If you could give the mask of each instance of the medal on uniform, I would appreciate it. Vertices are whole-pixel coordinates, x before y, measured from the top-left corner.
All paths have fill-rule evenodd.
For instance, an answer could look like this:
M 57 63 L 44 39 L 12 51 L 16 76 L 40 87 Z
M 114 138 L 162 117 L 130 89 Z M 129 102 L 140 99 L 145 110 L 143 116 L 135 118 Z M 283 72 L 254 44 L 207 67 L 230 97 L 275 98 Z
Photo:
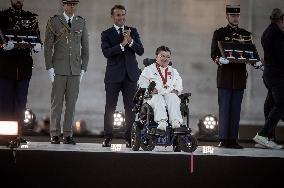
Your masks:
M 160 69 L 160 67 L 156 62 L 156 67 L 161 78 L 163 83 L 163 86 L 166 90 L 168 88 L 167 83 L 167 78 L 169 73 L 168 72 L 168 66 L 165 70 L 165 78 L 163 75 Z

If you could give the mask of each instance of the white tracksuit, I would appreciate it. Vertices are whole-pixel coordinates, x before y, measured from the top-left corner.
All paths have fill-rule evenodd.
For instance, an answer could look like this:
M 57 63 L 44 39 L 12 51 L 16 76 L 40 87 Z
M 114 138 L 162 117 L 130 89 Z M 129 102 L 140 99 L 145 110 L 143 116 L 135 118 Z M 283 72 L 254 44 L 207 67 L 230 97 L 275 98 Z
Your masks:
M 174 128 L 179 127 L 183 120 L 180 110 L 180 99 L 175 93 L 171 93 L 172 90 L 177 90 L 180 95 L 182 91 L 182 80 L 177 70 L 170 66 L 168 66 L 167 87 L 168 88 L 164 88 L 162 79 L 158 71 L 155 63 L 145 67 L 141 74 L 138 83 L 140 88 L 146 88 L 149 86 L 150 82 L 155 81 L 156 85 L 156 89 L 158 90 L 158 94 L 154 94 L 151 99 L 146 102 L 153 108 L 154 114 L 154 121 L 159 123 L 158 129 L 165 129 L 167 125 L 165 122 L 168 120 L 167 116 L 166 107 L 168 110 L 169 117 L 169 121 L 173 126 Z M 167 68 L 160 67 L 161 72 L 165 77 L 165 69 Z

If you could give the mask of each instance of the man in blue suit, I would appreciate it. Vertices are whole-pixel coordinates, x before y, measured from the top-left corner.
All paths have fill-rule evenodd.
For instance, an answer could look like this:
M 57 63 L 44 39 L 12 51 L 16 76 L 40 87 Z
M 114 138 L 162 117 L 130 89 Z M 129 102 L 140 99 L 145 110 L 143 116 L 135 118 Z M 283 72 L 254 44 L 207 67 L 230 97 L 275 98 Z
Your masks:
M 104 127 L 105 139 L 102 145 L 104 147 L 110 147 L 113 135 L 112 130 L 114 117 L 113 116 L 116 109 L 119 92 L 122 91 L 123 100 L 125 111 L 125 116 L 126 128 L 125 135 L 126 147 L 131 148 L 131 131 L 132 125 L 135 119 L 135 115 L 132 111 L 133 106 L 133 99 L 137 86 L 137 82 L 140 75 L 140 70 L 138 67 L 138 63 L 136 59 L 136 54 L 141 55 L 145 52 L 136 28 L 125 26 L 126 8 L 122 5 L 115 5 L 111 10 L 111 17 L 114 21 L 114 25 L 101 33 L 101 46 L 103 54 L 107 59 L 107 64 L 104 81 L 105 83 L 106 99 L 104 121 Z

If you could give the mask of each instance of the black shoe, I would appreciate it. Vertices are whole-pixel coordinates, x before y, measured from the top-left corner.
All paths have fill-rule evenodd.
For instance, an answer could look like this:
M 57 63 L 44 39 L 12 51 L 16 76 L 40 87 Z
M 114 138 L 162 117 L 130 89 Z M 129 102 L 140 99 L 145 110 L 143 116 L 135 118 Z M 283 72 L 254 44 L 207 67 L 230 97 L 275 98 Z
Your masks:
M 228 146 L 228 144 L 227 140 L 221 140 L 218 145 L 219 148 L 227 148 Z
M 58 136 L 52 136 L 51 139 L 51 144 L 60 144 L 60 141 Z
M 63 144 L 67 144 L 76 145 L 76 143 L 73 138 L 74 137 L 69 136 L 65 138 L 63 138 Z
M 229 141 L 228 148 L 239 149 L 243 149 L 243 146 L 239 145 L 237 141 L 233 140 L 234 141 Z
M 107 138 L 103 141 L 102 146 L 103 147 L 111 147 L 111 140 L 113 139 L 109 138 Z
M 126 140 L 125 142 L 126 144 L 126 148 L 131 148 L 131 141 L 130 140 Z

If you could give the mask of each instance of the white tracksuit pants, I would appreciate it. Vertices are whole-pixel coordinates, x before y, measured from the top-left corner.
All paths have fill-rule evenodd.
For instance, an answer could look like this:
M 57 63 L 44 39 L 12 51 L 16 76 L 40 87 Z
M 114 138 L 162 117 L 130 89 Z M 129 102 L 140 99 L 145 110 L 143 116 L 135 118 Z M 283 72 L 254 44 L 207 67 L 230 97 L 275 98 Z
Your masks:
M 176 94 L 172 93 L 165 94 L 167 95 L 154 94 L 151 99 L 146 102 L 153 108 L 154 116 L 154 121 L 158 123 L 159 125 L 164 127 L 161 129 L 165 129 L 166 124 L 160 125 L 160 122 L 164 122 L 168 120 L 166 108 L 168 110 L 169 118 L 169 122 L 172 123 L 174 128 L 178 127 L 182 122 L 183 120 L 180 110 L 180 99 Z

